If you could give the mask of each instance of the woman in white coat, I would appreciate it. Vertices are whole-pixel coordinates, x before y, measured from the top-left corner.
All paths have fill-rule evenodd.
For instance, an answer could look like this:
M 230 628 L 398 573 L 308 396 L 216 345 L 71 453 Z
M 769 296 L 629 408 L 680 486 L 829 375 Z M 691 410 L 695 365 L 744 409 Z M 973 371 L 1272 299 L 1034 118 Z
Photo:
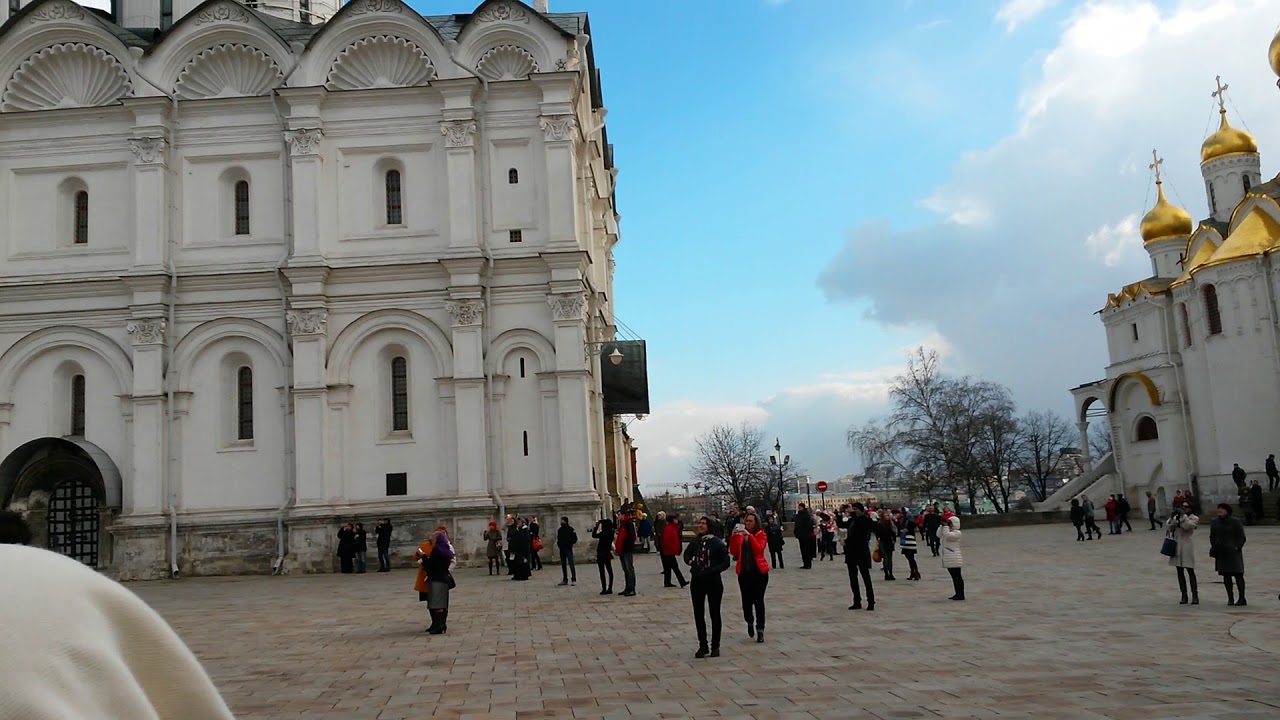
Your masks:
M 1190 604 L 1199 605 L 1197 580 L 1195 570 L 1195 555 L 1194 532 L 1198 526 L 1199 518 L 1192 511 L 1192 506 L 1188 503 L 1183 503 L 1181 507 L 1175 507 L 1171 516 L 1166 525 L 1167 536 L 1175 540 L 1177 545 L 1175 554 L 1169 557 L 1168 564 L 1176 568 L 1181 597 L 1180 604 L 1188 604 L 1188 574 L 1190 583 Z
M 955 593 L 950 599 L 956 601 L 965 601 L 965 588 L 962 573 L 963 559 L 961 547 L 961 541 L 960 520 L 958 516 L 951 516 L 940 530 L 940 551 L 943 567 L 947 569 L 951 576 L 953 582 Z

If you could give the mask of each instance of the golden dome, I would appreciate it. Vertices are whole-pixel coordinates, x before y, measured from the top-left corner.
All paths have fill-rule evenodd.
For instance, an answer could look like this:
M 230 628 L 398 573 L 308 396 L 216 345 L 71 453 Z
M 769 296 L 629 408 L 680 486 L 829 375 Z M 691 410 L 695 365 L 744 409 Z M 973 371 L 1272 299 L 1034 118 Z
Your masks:
M 1280 76 L 1280 33 L 1279 31 L 1270 44 L 1268 53 L 1270 66 L 1275 74 Z
M 1232 127 L 1228 123 L 1225 109 L 1220 109 L 1220 128 L 1203 142 L 1201 152 L 1202 164 L 1211 160 L 1231 154 L 1242 153 L 1258 153 L 1258 146 L 1253 137 L 1246 132 Z
M 1163 192 L 1162 181 L 1157 180 L 1158 199 L 1154 207 L 1143 217 L 1140 227 L 1140 232 L 1144 244 L 1171 237 L 1185 237 L 1190 235 L 1194 226 L 1191 216 L 1184 210 L 1168 202 Z

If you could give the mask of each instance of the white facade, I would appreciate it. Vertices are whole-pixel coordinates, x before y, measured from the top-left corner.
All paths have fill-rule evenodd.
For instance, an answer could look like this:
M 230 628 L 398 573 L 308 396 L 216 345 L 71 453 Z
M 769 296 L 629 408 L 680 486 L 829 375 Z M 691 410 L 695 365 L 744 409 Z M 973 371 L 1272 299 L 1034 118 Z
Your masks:
M 503 511 L 572 515 L 579 524 L 629 491 L 631 462 L 613 420 L 603 415 L 599 343 L 613 339 L 612 248 L 618 239 L 612 158 L 584 14 L 544 14 L 513 0 L 486 1 L 470 15 L 423 18 L 398 0 L 356 0 L 316 25 L 268 15 L 228 0 L 176 1 L 173 28 L 156 36 L 125 29 L 67 0 L 36 0 L 0 30 L 0 219 L 0 458 L 0 504 L 26 511 L 42 537 L 60 546 L 101 538 L 96 564 L 129 579 L 168 574 L 330 570 L 337 522 L 391 516 L 401 547 L 444 522 L 465 554 L 480 550 L 483 525 Z M 126 18 L 149 17 L 162 0 L 121 0 Z M 77 477 L 89 499 L 70 497 Z
M 1164 510 L 1177 490 L 1193 490 L 1205 506 L 1238 500 L 1231 474 L 1235 462 L 1256 478 L 1263 477 L 1266 456 L 1280 452 L 1275 429 L 1280 423 L 1280 270 L 1280 178 L 1262 182 L 1260 156 L 1251 136 L 1228 125 L 1224 109 L 1221 128 L 1203 142 L 1201 167 L 1209 217 L 1193 227 L 1188 214 L 1161 199 L 1143 221 L 1143 245 L 1152 258 L 1152 276 L 1111 295 L 1100 313 L 1106 334 L 1110 360 L 1105 379 L 1074 388 L 1082 447 L 1088 456 L 1088 410 L 1098 402 L 1106 408 L 1114 451 L 1111 458 L 1101 458 L 1096 470 L 1069 484 L 1049 502 L 1055 506 L 1085 491 L 1097 502 L 1114 492 L 1126 492 L 1135 508 L 1145 507 L 1145 492 L 1153 492 Z

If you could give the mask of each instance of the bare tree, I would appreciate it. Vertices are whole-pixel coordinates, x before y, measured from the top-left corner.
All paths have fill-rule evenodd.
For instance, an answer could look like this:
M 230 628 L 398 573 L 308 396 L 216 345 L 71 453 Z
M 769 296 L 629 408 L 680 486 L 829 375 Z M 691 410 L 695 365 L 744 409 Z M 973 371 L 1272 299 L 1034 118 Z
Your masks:
M 743 507 L 761 494 L 762 486 L 768 483 L 768 462 L 764 447 L 764 434 L 759 428 L 745 422 L 736 428 L 726 425 L 717 425 L 696 441 L 696 458 L 691 466 L 691 476 L 703 485 L 709 494 L 718 494 L 730 497 L 736 506 Z
M 1110 420 L 1108 416 L 1090 422 L 1088 437 L 1091 452 L 1096 461 L 1100 460 L 1113 451 Z
M 1049 481 L 1057 475 L 1058 466 L 1063 450 L 1071 440 L 1072 430 L 1065 419 L 1051 411 L 1033 411 L 1024 415 L 1021 421 L 1021 443 L 1016 459 L 1017 468 L 1027 480 L 1028 488 L 1038 501 L 1044 502 L 1049 496 Z
M 972 404 L 978 409 L 973 418 L 977 426 L 977 442 L 974 454 L 974 464 L 970 476 L 977 480 L 982 492 L 999 512 L 1010 512 L 1011 476 L 1021 441 L 1021 431 L 1014 413 L 1014 405 L 1008 389 L 997 384 L 985 382 L 968 382 L 962 386 L 973 398 Z

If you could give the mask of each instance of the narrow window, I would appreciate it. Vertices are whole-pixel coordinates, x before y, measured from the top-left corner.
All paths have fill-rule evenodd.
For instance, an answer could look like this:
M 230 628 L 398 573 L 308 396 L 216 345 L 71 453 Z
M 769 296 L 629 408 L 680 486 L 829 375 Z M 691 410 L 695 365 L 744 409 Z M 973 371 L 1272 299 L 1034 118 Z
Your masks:
M 1154 419 L 1149 416 L 1143 416 L 1137 424 L 1136 441 L 1148 441 L 1158 439 L 1158 428 Z
M 237 375 L 237 410 L 238 440 L 253 440 L 253 388 L 252 371 L 250 367 L 239 367 Z
M 1132 336 L 1133 341 L 1138 341 L 1139 337 L 1138 331 L 1138 327 L 1136 323 L 1131 324 Z
M 391 363 L 392 418 L 392 431 L 409 431 L 407 374 L 407 360 L 403 357 L 394 357 Z
M 522 230 L 509 230 L 509 241 L 513 243 L 517 243 L 522 242 Z
M 508 184 L 518 184 L 519 180 L 519 174 L 517 168 L 511 168 L 508 172 Z
M 1246 174 L 1242 176 L 1243 184 L 1243 188 L 1246 193 L 1250 191 L 1251 187 L 1251 181 L 1249 176 Z
M 1211 214 L 1216 214 L 1217 211 L 1216 206 L 1216 192 L 1214 187 L 1211 182 L 1209 189 L 1210 193 L 1210 200 Z
M 300 0 L 299 4 L 300 14 L 300 20 L 308 23 L 311 21 L 310 0 Z
M 241 180 L 235 183 L 234 192 L 235 235 L 250 235 L 250 206 L 249 181 Z
M 1203 295 L 1207 320 L 1208 321 L 1209 335 L 1216 335 L 1222 333 L 1222 327 L 1216 288 L 1212 285 L 1206 285 L 1203 290 Z
M 1182 323 L 1184 335 L 1184 347 L 1192 347 L 1192 338 L 1189 321 L 1189 314 L 1185 303 L 1181 303 L 1179 305 Z
M 385 177 L 386 221 L 387 225 L 401 225 L 403 221 L 402 207 L 401 176 L 400 171 L 392 169 L 386 172 Z
M 11 17 L 15 14 L 20 10 L 20 0 L 9 0 L 8 6 L 9 8 L 9 16 Z
M 76 375 L 72 378 L 71 389 L 71 412 L 70 435 L 84 437 L 86 428 L 86 405 L 85 396 L 86 384 L 84 375 Z
M 526 376 L 525 363 L 525 359 L 520 357 L 519 362 L 519 367 L 520 377 L 523 378 Z
M 529 454 L 529 442 L 528 431 L 523 431 L 523 455 L 527 457 Z
M 161 18 L 161 30 L 167 30 L 173 25 L 173 0 L 161 0 L 160 10 Z
M 73 242 L 78 245 L 87 244 L 89 227 L 89 197 L 87 191 L 81 190 L 76 193 L 74 197 L 74 233 Z
M 407 495 L 407 473 L 388 473 L 386 476 L 386 496 L 403 496 Z

